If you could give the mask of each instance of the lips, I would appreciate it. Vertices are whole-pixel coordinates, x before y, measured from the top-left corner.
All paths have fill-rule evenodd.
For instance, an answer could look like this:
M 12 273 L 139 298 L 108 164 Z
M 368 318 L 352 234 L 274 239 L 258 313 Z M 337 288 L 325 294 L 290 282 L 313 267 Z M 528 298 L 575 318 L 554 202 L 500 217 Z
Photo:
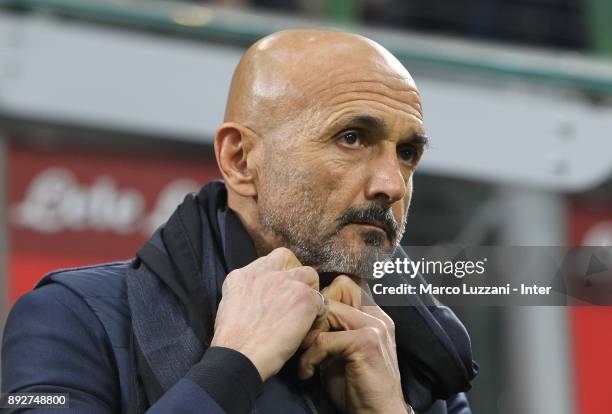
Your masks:
M 388 230 L 386 226 L 380 222 L 374 221 L 369 221 L 367 222 L 364 221 L 360 222 L 351 222 L 351 224 L 359 225 L 364 226 L 376 227 L 386 233 L 388 233 Z

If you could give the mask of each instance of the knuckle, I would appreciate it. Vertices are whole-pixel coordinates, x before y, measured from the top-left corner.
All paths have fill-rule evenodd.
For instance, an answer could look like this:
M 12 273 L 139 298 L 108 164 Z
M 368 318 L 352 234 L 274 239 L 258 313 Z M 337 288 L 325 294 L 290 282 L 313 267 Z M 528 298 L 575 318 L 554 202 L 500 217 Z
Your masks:
M 387 324 L 382 320 L 378 319 L 374 322 L 377 332 L 386 332 L 388 328 Z
M 395 327 L 395 322 L 390 318 L 389 317 L 387 322 L 386 320 L 387 329 L 388 329 L 390 333 L 395 333 L 396 325 Z
M 313 279 L 314 279 L 318 280 L 319 278 L 318 272 L 311 266 L 303 266 L 299 268 L 301 272 L 302 272 L 304 276 L 307 276 Z
M 272 251 L 271 255 L 275 255 L 273 256 L 280 258 L 284 258 L 293 256 L 293 254 L 290 249 L 289 249 L 285 247 L 278 247 Z
M 363 346 L 368 349 L 378 348 L 381 341 L 382 337 L 381 333 L 379 329 L 374 327 L 365 327 L 363 334 Z
M 304 301 L 311 303 L 314 303 L 316 298 L 314 294 L 313 293 L 313 289 L 306 285 L 302 283 L 296 282 L 294 288 L 298 297 L 299 300 Z
M 321 305 L 321 301 L 319 297 L 315 294 L 313 289 L 299 282 L 299 286 L 295 288 L 297 289 L 297 301 L 308 307 L 307 308 L 309 313 L 317 313 L 319 310 Z
M 341 285 L 349 285 L 354 284 L 353 280 L 349 277 L 346 275 L 339 275 L 333 280 L 337 283 Z
M 386 331 L 390 333 L 395 332 L 396 326 L 394 320 L 385 312 L 377 305 L 372 306 L 366 305 L 366 309 L 372 308 L 373 310 L 372 312 L 368 312 L 371 316 L 375 317 L 375 318 L 383 323 Z
M 394 320 L 390 317 L 388 315 L 384 314 L 383 321 L 390 332 L 395 332 L 395 328 L 396 328 Z
M 327 337 L 325 333 L 326 332 L 322 332 L 320 333 L 319 333 L 313 342 L 313 346 L 315 346 L 319 348 L 324 348 L 326 343 Z
M 301 265 L 301 264 L 293 252 L 289 249 L 285 247 L 279 247 L 275 249 L 267 256 L 268 260 L 269 266 L 273 266 L 279 268 L 284 268 L 297 267 Z
M 282 252 L 283 251 L 279 250 L 283 248 L 277 248 L 273 250 L 269 253 L 269 254 L 265 256 L 266 266 L 273 266 L 273 264 L 280 260 L 282 256 Z
M 303 355 L 299 358 L 298 363 L 298 365 L 300 369 L 304 370 L 308 368 L 310 364 L 308 359 Z
M 234 270 L 227 275 L 224 282 L 222 286 L 225 287 L 229 287 L 233 285 L 237 279 L 239 270 Z

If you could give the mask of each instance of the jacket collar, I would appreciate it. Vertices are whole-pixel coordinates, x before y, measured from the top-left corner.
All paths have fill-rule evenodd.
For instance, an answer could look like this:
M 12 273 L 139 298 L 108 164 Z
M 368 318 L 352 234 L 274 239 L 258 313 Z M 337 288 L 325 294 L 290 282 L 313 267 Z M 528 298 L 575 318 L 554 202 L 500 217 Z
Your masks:
M 253 242 L 237 214 L 228 207 L 224 207 L 218 216 L 223 231 L 221 243 L 223 247 L 225 262 L 227 273 L 245 266 L 257 259 L 257 253 Z

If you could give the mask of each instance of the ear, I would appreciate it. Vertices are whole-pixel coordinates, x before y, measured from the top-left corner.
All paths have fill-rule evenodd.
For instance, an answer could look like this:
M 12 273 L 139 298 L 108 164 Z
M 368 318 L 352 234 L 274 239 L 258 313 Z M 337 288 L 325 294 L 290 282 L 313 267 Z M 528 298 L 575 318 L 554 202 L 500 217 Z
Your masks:
M 239 195 L 246 197 L 251 197 L 257 195 L 254 170 L 248 161 L 254 143 L 255 135 L 242 125 L 234 123 L 224 123 L 218 128 L 214 142 L 214 147 L 216 159 L 226 185 Z

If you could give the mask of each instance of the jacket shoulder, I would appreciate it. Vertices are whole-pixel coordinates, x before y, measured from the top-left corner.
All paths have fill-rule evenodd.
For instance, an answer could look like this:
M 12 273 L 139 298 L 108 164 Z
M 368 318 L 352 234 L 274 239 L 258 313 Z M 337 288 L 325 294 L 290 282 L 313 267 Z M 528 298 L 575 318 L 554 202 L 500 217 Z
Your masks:
M 59 283 L 74 291 L 83 297 L 126 297 L 127 293 L 125 279 L 128 270 L 131 265 L 132 261 L 122 261 L 88 266 L 57 270 L 47 274 L 36 284 L 35 289 L 51 283 Z
M 131 319 L 127 291 L 126 277 L 132 268 L 133 260 L 123 261 L 61 270 L 50 273 L 43 277 L 36 287 L 33 293 L 41 287 L 49 285 L 59 285 L 68 289 L 80 297 L 100 322 L 112 347 L 115 363 L 118 371 L 121 393 L 122 408 L 126 409 L 128 401 L 130 382 L 133 369 L 133 364 L 130 354 L 130 343 Z
M 70 392 L 71 404 L 75 409 L 81 407 L 82 401 L 94 399 L 109 411 L 117 411 L 119 399 L 117 381 L 117 373 L 112 346 L 102 324 L 83 299 L 69 289 L 57 283 L 52 283 L 22 295 L 12 308 L 7 318 L 2 341 L 2 392 L 47 392 L 58 389 L 53 392 Z M 97 375 L 90 375 L 93 371 Z
M 122 261 L 56 271 L 48 274 L 36 285 L 35 289 L 51 284 L 59 284 L 70 290 L 81 298 L 89 307 L 98 318 L 106 330 L 113 347 L 128 348 L 129 344 L 130 314 L 127 294 L 126 277 L 131 265 L 132 261 Z

